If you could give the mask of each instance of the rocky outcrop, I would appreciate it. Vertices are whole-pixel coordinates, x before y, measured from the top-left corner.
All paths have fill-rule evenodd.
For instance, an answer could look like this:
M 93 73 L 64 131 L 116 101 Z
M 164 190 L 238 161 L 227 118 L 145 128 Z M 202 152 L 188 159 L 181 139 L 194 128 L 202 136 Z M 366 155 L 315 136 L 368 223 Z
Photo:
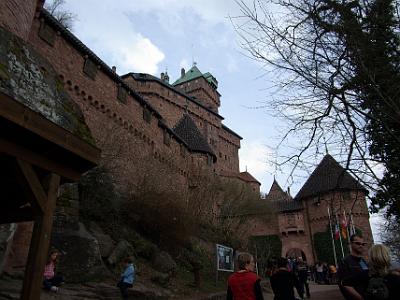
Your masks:
M 103 263 L 101 256 L 98 242 L 95 237 L 88 232 L 82 223 L 78 223 L 78 230 L 67 229 L 63 232 L 59 232 L 52 237 L 52 246 L 60 251 L 61 255 L 58 271 L 63 274 L 68 282 L 82 282 L 94 280 L 100 280 L 111 275 Z
M 172 275 L 176 273 L 177 268 L 177 264 L 176 263 L 168 253 L 164 251 L 155 254 L 152 263 L 153 268 L 163 273 L 172 274 Z

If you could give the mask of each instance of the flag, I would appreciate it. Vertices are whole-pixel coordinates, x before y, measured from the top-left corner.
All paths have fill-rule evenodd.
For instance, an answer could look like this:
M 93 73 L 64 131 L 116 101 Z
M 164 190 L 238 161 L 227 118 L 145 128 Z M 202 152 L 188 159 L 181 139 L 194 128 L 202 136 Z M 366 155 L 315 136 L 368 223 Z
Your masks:
M 335 229 L 335 240 L 338 240 L 339 238 L 340 232 L 339 231 L 339 227 L 337 223 L 336 222 Z
M 341 232 L 343 239 L 347 239 L 347 224 L 346 215 L 344 211 L 343 216 L 343 217 L 341 221 Z

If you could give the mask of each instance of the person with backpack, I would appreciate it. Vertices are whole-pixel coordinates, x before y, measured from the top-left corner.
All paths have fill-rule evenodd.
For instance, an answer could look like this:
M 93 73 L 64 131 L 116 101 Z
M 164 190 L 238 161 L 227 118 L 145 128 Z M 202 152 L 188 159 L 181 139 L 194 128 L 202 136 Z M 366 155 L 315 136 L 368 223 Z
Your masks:
M 133 284 L 135 280 L 136 275 L 135 274 L 135 268 L 131 257 L 126 257 L 123 262 L 124 266 L 124 270 L 119 281 L 117 285 L 119 287 L 121 294 L 123 300 L 128 299 L 128 288 L 133 286 Z
M 360 273 L 358 275 L 348 279 L 343 282 L 344 286 L 352 286 L 356 282 L 360 282 L 364 288 L 361 292 L 357 292 L 355 299 L 360 300 L 396 300 L 400 299 L 400 276 L 390 272 L 391 263 L 389 251 L 387 247 L 381 244 L 378 244 L 371 247 L 369 251 L 369 271 Z

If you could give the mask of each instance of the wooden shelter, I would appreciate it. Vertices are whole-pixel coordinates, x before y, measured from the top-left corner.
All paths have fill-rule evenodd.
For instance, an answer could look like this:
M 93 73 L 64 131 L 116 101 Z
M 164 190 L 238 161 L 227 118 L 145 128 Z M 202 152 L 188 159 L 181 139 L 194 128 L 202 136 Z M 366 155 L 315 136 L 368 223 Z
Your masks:
M 21 295 L 21 299 L 40 299 L 40 295 L 44 268 L 47 257 L 51 234 L 52 225 L 59 185 L 65 182 L 77 181 L 83 173 L 94 167 L 98 163 L 100 156 L 100 150 L 94 146 L 84 141 L 65 129 L 48 120 L 48 119 L 0 91 L 0 191 L 1 195 L 0 206 L 0 224 L 30 221 L 34 221 L 34 225 Z

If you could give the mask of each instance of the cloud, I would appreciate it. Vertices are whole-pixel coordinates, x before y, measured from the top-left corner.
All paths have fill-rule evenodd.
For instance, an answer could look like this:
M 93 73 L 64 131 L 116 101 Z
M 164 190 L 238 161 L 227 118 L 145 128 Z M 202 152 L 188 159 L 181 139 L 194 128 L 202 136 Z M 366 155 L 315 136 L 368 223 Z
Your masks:
M 157 47 L 149 37 L 144 36 L 135 29 L 128 15 L 132 5 L 125 1 L 126 7 L 114 1 L 105 0 L 100 2 L 91 0 L 81 1 L 72 0 L 67 2 L 66 9 L 78 15 L 78 19 L 74 27 L 74 32 L 82 41 L 85 44 L 110 66 L 115 65 L 119 74 L 123 74 L 129 72 L 143 72 L 155 75 L 158 73 L 158 64 L 164 60 L 165 56 L 162 50 Z
M 267 162 L 268 157 L 271 157 L 271 152 L 269 148 L 264 143 L 259 140 L 243 141 L 239 154 L 240 158 L 240 168 L 242 171 L 246 170 L 250 173 L 256 178 L 264 176 L 268 173 L 270 173 L 273 171 L 273 167 Z
M 125 73 L 131 70 L 138 72 L 149 73 L 155 75 L 158 70 L 158 65 L 165 57 L 164 53 L 160 50 L 147 38 L 145 38 L 140 35 L 136 36 L 136 40 L 126 47 L 119 47 L 113 54 L 113 59 L 117 65 L 122 65 L 124 69 L 129 69 L 123 73 Z

